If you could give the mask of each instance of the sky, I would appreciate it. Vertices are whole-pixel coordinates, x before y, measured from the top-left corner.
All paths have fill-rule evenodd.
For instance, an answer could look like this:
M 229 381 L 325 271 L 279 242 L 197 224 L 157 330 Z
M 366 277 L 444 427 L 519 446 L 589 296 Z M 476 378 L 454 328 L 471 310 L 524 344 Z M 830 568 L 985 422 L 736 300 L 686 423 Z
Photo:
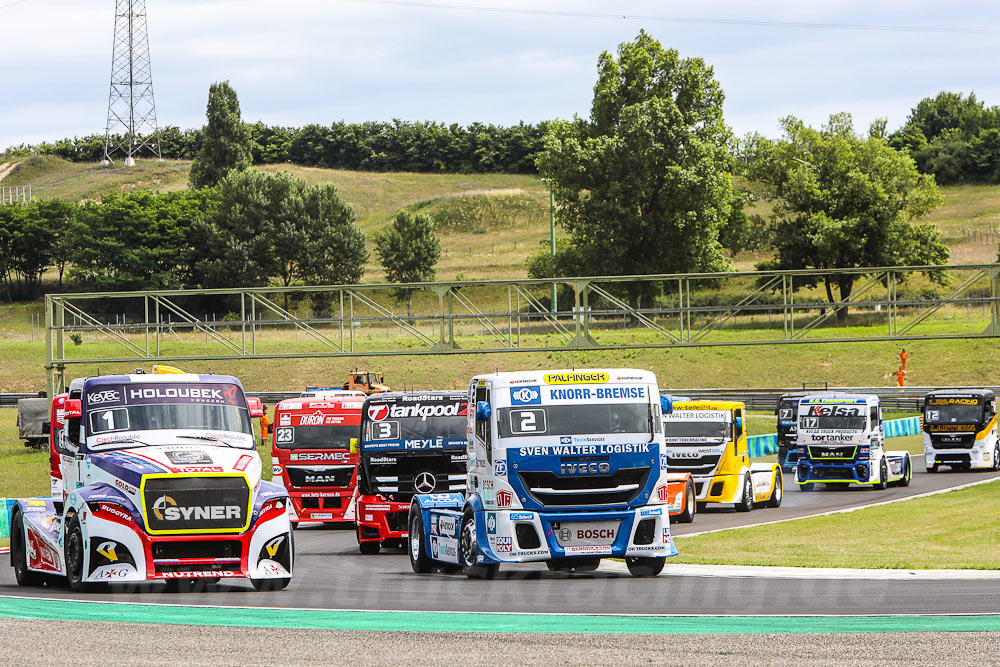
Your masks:
M 378 0 L 146 0 L 158 124 L 186 128 L 203 126 L 208 87 L 214 81 L 229 80 L 238 93 L 245 121 L 294 127 L 314 123 L 402 120 L 506 125 L 589 114 L 598 55 L 634 38 L 641 28 L 684 57 L 701 57 L 712 67 L 726 95 L 725 118 L 739 136 L 753 131 L 776 137 L 779 119 L 791 114 L 817 126 L 832 113 L 851 112 L 860 131 L 877 117 L 887 117 L 890 130 L 899 127 L 918 100 L 945 90 L 976 94 L 989 105 L 1000 104 L 1000 81 L 995 68 L 1000 49 L 1000 2 L 876 1 L 849 0 L 670 3 L 662 1 L 522 0 L 429 0 L 390 5 Z M 115 5 L 113 0 L 0 0 L 0 147 L 105 131 Z M 668 18 L 931 28 L 939 31 L 836 29 L 661 20 Z M 481 7 L 528 12 L 466 10 L 459 7 Z M 552 15 L 538 12 L 603 14 L 608 16 Z

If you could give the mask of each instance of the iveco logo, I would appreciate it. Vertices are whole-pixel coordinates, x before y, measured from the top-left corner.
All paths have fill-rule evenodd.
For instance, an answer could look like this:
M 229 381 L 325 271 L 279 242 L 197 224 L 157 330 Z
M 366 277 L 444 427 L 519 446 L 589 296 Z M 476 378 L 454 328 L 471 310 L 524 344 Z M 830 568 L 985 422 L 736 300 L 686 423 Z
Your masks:
M 414 479 L 414 488 L 421 493 L 428 493 L 434 490 L 436 486 L 436 478 L 432 473 L 424 471 L 418 474 Z
M 523 388 L 516 391 L 512 394 L 516 400 L 526 403 L 537 399 L 539 395 L 539 391 L 528 388 Z
M 592 463 L 564 464 L 560 464 L 560 475 L 566 475 L 606 474 L 610 472 L 610 464 L 606 462 L 597 463 L 592 461 Z

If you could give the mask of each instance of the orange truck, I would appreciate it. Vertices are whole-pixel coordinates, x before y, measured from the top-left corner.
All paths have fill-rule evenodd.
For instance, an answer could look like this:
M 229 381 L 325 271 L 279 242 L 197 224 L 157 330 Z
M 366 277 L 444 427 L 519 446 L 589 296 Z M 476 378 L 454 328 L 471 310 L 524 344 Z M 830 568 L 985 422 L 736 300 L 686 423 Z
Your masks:
M 349 374 L 348 381 L 341 387 L 345 390 L 354 390 L 363 392 L 368 395 L 389 392 L 390 388 L 384 384 L 383 372 L 379 371 L 362 371 L 356 369 Z
M 363 398 L 356 396 L 312 397 L 286 399 L 276 404 L 272 426 L 272 481 L 285 487 L 291 500 L 289 511 L 293 529 L 300 522 L 351 523 L 355 520 L 355 503 L 357 454 L 350 453 L 350 442 L 359 435 Z

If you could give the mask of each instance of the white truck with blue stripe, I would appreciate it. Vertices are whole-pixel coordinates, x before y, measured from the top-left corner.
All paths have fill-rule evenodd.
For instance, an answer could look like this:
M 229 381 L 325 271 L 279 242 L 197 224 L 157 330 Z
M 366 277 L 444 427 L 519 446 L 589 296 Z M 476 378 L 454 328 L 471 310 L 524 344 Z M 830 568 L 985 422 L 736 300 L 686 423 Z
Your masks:
M 798 404 L 796 482 L 802 491 L 811 491 L 818 482 L 828 486 L 867 485 L 884 490 L 888 485 L 909 486 L 912 472 L 909 453 L 905 451 L 886 451 L 884 445 L 883 420 L 879 397 L 875 395 L 836 393 L 818 393 L 802 397 Z
M 669 496 L 661 414 L 670 408 L 670 398 L 660 398 L 654 373 L 631 369 L 512 372 L 478 376 L 471 380 L 468 426 L 468 469 L 466 493 L 418 495 L 413 499 L 408 519 L 410 560 L 414 572 L 461 569 L 470 578 L 493 578 L 502 563 L 544 562 L 552 571 L 583 571 L 596 569 L 603 558 L 622 557 L 633 576 L 655 576 L 662 570 L 666 558 L 677 553 L 670 534 L 668 511 Z

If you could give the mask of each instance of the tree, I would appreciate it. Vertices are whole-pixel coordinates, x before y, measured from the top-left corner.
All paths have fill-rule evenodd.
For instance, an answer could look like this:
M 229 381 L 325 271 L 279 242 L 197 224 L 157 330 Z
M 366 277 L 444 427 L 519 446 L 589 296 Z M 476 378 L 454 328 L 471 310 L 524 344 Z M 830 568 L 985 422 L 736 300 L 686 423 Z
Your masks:
M 49 259 L 54 268 L 58 271 L 58 286 L 61 291 L 64 281 L 64 276 L 68 262 L 75 249 L 74 239 L 78 235 L 76 230 L 78 206 L 64 200 L 52 199 L 39 201 L 33 205 L 34 213 L 48 231 Z
M 857 136 L 850 114 L 836 114 L 818 131 L 791 116 L 782 120 L 783 139 L 758 143 L 751 174 L 766 187 L 765 197 L 775 201 L 772 220 L 776 259 L 758 265 L 759 269 L 817 269 L 945 264 L 949 252 L 933 224 L 911 224 L 937 206 L 942 199 L 933 176 L 920 174 L 910 156 L 889 146 L 883 138 Z M 823 279 L 829 303 L 848 300 L 858 274 L 843 274 Z M 839 321 L 845 321 L 848 311 L 846 306 L 835 308 Z M 940 271 L 929 275 L 943 279 Z
M 272 173 L 250 169 L 231 173 L 218 184 L 219 204 L 211 216 L 197 226 L 195 249 L 190 268 L 191 282 L 206 287 L 263 286 L 275 278 L 285 287 L 299 280 L 308 283 L 355 283 L 360 281 L 368 255 L 363 232 L 353 223 L 357 216 L 332 185 L 310 186 L 286 172 Z
M 211 84 L 207 108 L 207 124 L 204 130 L 201 147 L 191 169 L 189 178 L 192 188 L 213 187 L 231 171 L 242 171 L 251 165 L 251 144 L 249 128 L 242 122 L 239 103 L 235 90 L 226 82 Z
M 373 238 L 376 251 L 385 270 L 387 279 L 391 282 L 398 283 L 424 282 L 432 280 L 435 274 L 434 267 L 441 255 L 441 246 L 440 241 L 434 232 L 432 220 L 428 216 L 419 214 L 415 215 L 406 211 L 400 211 L 395 216 L 391 226 L 378 232 Z M 412 289 L 400 289 L 398 295 L 407 299 L 407 317 L 411 316 Z
M 606 52 L 600 56 L 590 118 L 551 122 L 545 140 L 545 151 L 536 159 L 540 173 L 551 181 L 558 207 L 559 223 L 567 230 L 578 261 L 575 271 L 584 275 L 681 272 L 722 270 L 728 266 L 718 239 L 720 228 L 729 220 L 734 199 L 731 177 L 731 159 L 727 146 L 732 136 L 722 117 L 723 92 L 710 67 L 698 58 L 681 59 L 677 51 L 665 49 L 643 30 L 634 41 L 620 44 L 616 57 Z

